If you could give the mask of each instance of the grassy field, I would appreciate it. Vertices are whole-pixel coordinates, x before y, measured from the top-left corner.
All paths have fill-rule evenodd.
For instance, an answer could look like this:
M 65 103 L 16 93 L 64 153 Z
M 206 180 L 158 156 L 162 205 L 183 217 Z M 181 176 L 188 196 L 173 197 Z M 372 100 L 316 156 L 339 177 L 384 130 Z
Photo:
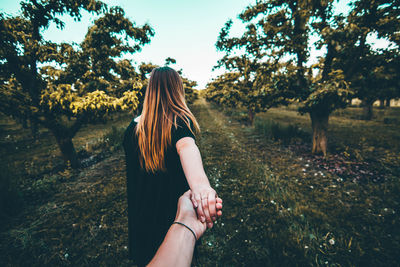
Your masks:
M 30 130 L 22 128 L 3 116 L 0 121 L 1 133 L 1 149 L 2 163 L 1 186 L 7 185 L 7 180 L 11 180 L 11 186 L 5 191 L 8 195 L 5 205 L 6 209 L 1 211 L 0 222 L 0 266 L 63 266 L 112 265 L 116 262 L 127 262 L 127 219 L 125 193 L 125 169 L 124 156 L 120 146 L 123 130 L 131 120 L 132 114 L 120 114 L 106 124 L 91 125 L 82 129 L 73 140 L 81 161 L 87 167 L 79 171 L 65 168 L 54 137 L 45 129 L 40 129 L 38 141 L 33 140 Z
M 309 132 L 309 119 L 289 109 L 274 109 L 258 116 L 256 124 L 263 124 L 267 119 L 296 125 L 304 132 L 299 141 L 296 137 L 286 145 L 280 140 L 271 140 L 255 128 L 245 127 L 237 122 L 237 118 L 241 119 L 243 114 L 237 111 L 228 111 L 229 116 L 222 115 L 209 105 L 205 105 L 196 110 L 204 131 L 200 143 L 209 174 L 225 202 L 223 219 L 217 224 L 216 229 L 207 236 L 202 251 L 201 263 L 211 266 L 216 258 L 219 265 L 276 266 L 310 266 L 396 266 L 400 238 L 399 215 L 399 192 L 400 188 L 396 166 L 386 173 L 378 173 L 383 179 L 375 180 L 369 163 L 339 154 L 330 154 L 326 160 L 309 154 L 310 144 L 302 142 Z M 363 123 L 359 121 L 348 124 L 342 123 L 340 118 L 332 118 L 331 127 L 337 127 L 336 122 L 341 122 L 341 126 L 351 136 L 351 130 L 356 138 L 366 136 L 357 131 L 354 125 Z M 340 133 L 335 137 L 341 141 Z M 343 142 L 352 142 L 344 138 Z M 374 139 L 381 137 L 375 134 Z M 353 165 L 358 166 L 358 171 Z
M 334 114 L 330 121 L 330 153 L 326 159 L 310 154 L 310 125 L 308 117 L 297 114 L 293 107 L 270 110 L 264 114 L 257 115 L 254 127 L 245 126 L 239 122 L 243 115 L 240 111 L 222 111 L 200 99 L 191 107 L 199 121 L 202 131 L 197 140 L 210 181 L 224 201 L 224 214 L 212 230 L 206 233 L 198 247 L 197 266 L 396 266 L 400 242 L 399 128 L 399 124 L 391 123 L 398 115 L 398 110 L 383 111 L 371 122 L 357 120 L 360 109 L 350 109 Z M 84 128 L 73 141 L 87 167 L 78 172 L 62 168 L 62 162 L 53 137 L 41 129 L 38 143 L 33 142 L 29 132 L 12 123 L 6 117 L 0 120 L 2 146 L 0 153 L 8 164 L 8 177 L 15 177 L 15 189 L 21 201 L 19 210 L 1 218 L 0 266 L 132 266 L 127 259 L 127 222 L 124 154 L 120 146 L 121 135 L 131 118 L 128 113 L 105 125 L 95 125 Z M 384 116 L 392 119 L 384 122 Z

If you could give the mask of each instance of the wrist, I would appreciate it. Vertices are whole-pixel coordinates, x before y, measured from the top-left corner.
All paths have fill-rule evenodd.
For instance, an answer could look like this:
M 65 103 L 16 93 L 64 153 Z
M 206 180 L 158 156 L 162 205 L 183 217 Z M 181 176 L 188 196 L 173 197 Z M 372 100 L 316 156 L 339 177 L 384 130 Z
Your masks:
M 191 217 L 186 216 L 182 215 L 184 216 L 178 216 L 175 220 L 175 222 L 179 222 L 184 224 L 194 231 L 196 238 L 197 241 L 203 234 L 207 227 L 197 220 L 197 218 L 192 219 Z
M 184 223 L 180 221 L 177 220 L 173 222 L 172 226 L 176 225 L 181 228 L 181 232 L 183 229 L 185 232 L 185 240 L 193 240 L 195 243 L 198 239 L 198 237 L 193 228 L 191 227 L 186 223 Z
M 208 180 L 207 181 L 194 183 L 190 186 L 192 191 L 198 189 L 207 188 L 211 188 L 211 186 Z

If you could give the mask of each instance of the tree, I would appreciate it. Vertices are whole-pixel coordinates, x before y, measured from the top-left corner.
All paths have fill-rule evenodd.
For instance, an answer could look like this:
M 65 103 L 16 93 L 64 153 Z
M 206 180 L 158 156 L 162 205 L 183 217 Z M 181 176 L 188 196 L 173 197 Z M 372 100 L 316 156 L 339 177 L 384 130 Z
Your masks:
M 197 92 L 199 91 L 193 88 L 198 85 L 196 81 L 189 80 L 188 78 L 184 77 L 182 77 L 183 86 L 184 86 L 185 95 L 185 99 L 188 104 L 193 104 L 196 99 L 198 99 L 199 92 Z
M 248 7 L 239 15 L 240 19 L 247 24 L 247 31 L 242 37 L 257 35 L 257 38 L 243 38 L 238 42 L 230 42 L 230 46 L 245 46 L 261 53 L 265 53 L 267 57 L 275 60 L 284 68 L 275 80 L 274 86 L 268 85 L 270 94 L 277 97 L 299 102 L 299 111 L 310 115 L 313 132 L 313 153 L 322 153 L 326 156 L 327 146 L 327 131 L 330 114 L 336 109 L 345 107 L 352 96 L 360 96 L 370 106 L 378 96 L 377 91 L 384 92 L 386 87 L 396 88 L 398 81 L 398 74 L 394 70 L 398 63 L 398 55 L 393 61 L 393 53 L 399 52 L 397 48 L 389 53 L 387 49 L 383 51 L 373 51 L 367 41 L 368 34 L 376 34 L 381 38 L 386 38 L 398 45 L 399 39 L 399 0 L 385 0 L 373 1 L 359 0 L 353 2 L 352 9 L 348 17 L 333 14 L 333 0 L 310 1 L 304 0 L 289 1 L 273 0 L 264 0 Z M 309 60 L 309 50 L 313 46 L 317 49 L 324 49 L 325 53 L 313 66 Z M 311 36 L 317 36 L 317 41 L 313 43 Z
M 108 114 L 123 109 L 135 109 L 138 103 L 137 90 L 141 85 L 141 81 L 130 61 L 121 59 L 122 54 L 140 51 L 141 46 L 150 42 L 150 37 L 155 34 L 149 25 L 137 27 L 125 17 L 124 11 L 118 7 L 108 8 L 104 3 L 94 0 L 65 1 L 57 0 L 44 2 L 30 1 L 21 2 L 22 16 L 8 17 L 1 13 L 0 30 L 1 47 L 0 52 L 0 112 L 20 118 L 28 118 L 33 123 L 47 128 L 55 137 L 65 161 L 70 163 L 73 168 L 80 167 L 72 139 L 83 125 L 105 119 Z M 84 40 L 81 44 L 57 44 L 43 39 L 41 32 L 54 22 L 61 28 L 65 25 L 57 16 L 67 13 L 80 21 L 82 9 L 102 15 L 88 30 Z
M 309 113 L 311 119 L 313 131 L 313 153 L 322 153 L 326 156 L 327 146 L 327 132 L 329 117 L 332 111 L 345 106 L 351 93 L 342 71 L 334 66 L 334 62 L 340 52 L 338 44 L 344 36 L 340 25 L 332 15 L 332 1 L 308 1 L 304 0 L 290 1 L 272 0 L 268 1 L 257 1 L 255 5 L 248 6 L 239 16 L 243 23 L 247 24 L 245 32 L 241 38 L 227 40 L 227 48 L 236 47 L 245 47 L 248 52 L 258 54 L 271 61 L 270 66 L 274 65 L 272 79 L 267 79 L 263 86 L 267 103 L 271 104 L 275 101 L 282 104 L 298 101 L 300 105 L 299 111 L 303 113 Z M 309 50 L 311 46 L 311 33 L 318 34 L 320 41 L 315 45 L 318 49 L 326 48 L 326 56 L 313 66 L 309 66 Z
M 205 98 L 209 101 L 213 102 L 219 106 L 228 107 L 234 107 L 239 101 L 239 89 L 237 85 L 237 82 L 240 76 L 240 73 L 230 72 L 225 73 L 219 76 L 211 82 L 207 84 L 207 88 L 205 94 Z
M 212 95 L 216 95 L 216 91 L 221 90 L 226 95 L 219 99 L 219 104 L 224 104 L 230 106 L 239 106 L 245 108 L 248 114 L 247 122 L 252 125 L 257 112 L 265 111 L 278 102 L 266 96 L 266 84 L 271 85 L 274 67 L 274 65 L 264 58 L 266 54 L 259 49 L 256 44 L 258 43 L 256 28 L 252 24 L 248 25 L 246 33 L 241 38 L 233 37 L 228 37 L 230 29 L 232 25 L 232 20 L 229 20 L 221 30 L 216 45 L 218 50 L 225 52 L 225 55 L 213 69 L 223 67 L 228 71 L 227 75 L 222 75 L 215 81 L 208 85 L 210 91 L 208 99 L 212 99 Z
M 379 99 L 389 99 L 398 96 L 399 79 L 398 72 L 395 68 L 399 66 L 399 39 L 400 22 L 399 20 L 400 12 L 399 8 L 400 2 L 395 0 L 383 0 L 375 1 L 357 0 L 352 3 L 352 9 L 347 18 L 347 23 L 344 28 L 348 33 L 348 39 L 344 42 L 342 56 L 338 62 L 344 71 L 347 80 L 351 82 L 352 86 L 355 90 L 355 96 L 362 100 L 364 112 L 363 119 L 370 120 L 373 114 L 372 109 L 372 104 Z M 389 41 L 391 45 L 384 49 L 374 49 L 367 39 L 372 36 Z
M 252 59 L 245 55 L 241 56 L 227 56 L 220 60 L 225 67 L 229 72 L 224 75 L 219 76 L 216 80 L 208 84 L 208 90 L 210 91 L 208 99 L 211 100 L 213 95 L 219 90 L 218 94 L 222 95 L 221 96 L 216 103 L 231 107 L 241 107 L 247 110 L 247 123 L 252 126 L 256 113 L 267 110 L 270 106 L 266 101 L 265 88 L 258 85 L 260 83 L 260 79 L 271 76 L 264 74 L 266 73 L 261 74 L 262 70 L 262 63 L 260 63 L 256 60 Z

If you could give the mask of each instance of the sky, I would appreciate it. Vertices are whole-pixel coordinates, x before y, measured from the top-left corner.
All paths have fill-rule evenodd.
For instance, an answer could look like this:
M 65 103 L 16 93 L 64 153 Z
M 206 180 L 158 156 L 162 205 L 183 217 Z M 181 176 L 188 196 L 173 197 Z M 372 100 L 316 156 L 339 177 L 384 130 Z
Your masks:
M 217 52 L 215 45 L 220 30 L 228 19 L 235 19 L 240 12 L 249 4 L 251 0 L 203 0 L 199 1 L 177 0 L 108 0 L 102 1 L 111 6 L 119 5 L 125 10 L 126 16 L 138 26 L 149 23 L 155 32 L 149 44 L 143 46 L 141 52 L 135 53 L 127 57 L 133 59 L 138 65 L 142 62 L 151 62 L 158 65 L 163 65 L 167 56 L 176 59 L 177 63 L 170 66 L 177 70 L 182 69 L 185 77 L 198 82 L 198 89 L 205 88 L 206 83 L 223 71 L 211 72 L 212 68 L 223 55 L 221 52 Z M 54 24 L 42 33 L 44 38 L 55 42 L 74 42 L 79 43 L 83 40 L 88 28 L 92 24 L 95 16 L 85 13 L 80 22 L 75 22 L 68 16 L 61 17 L 66 27 L 62 30 L 57 29 Z M 18 14 L 20 7 L 18 0 L 0 0 L 0 11 L 12 15 Z M 233 33 L 243 31 L 243 27 L 236 18 L 237 23 L 233 29 Z
M 256 0 L 203 0 L 199 1 L 177 0 L 103 0 L 110 6 L 120 5 L 125 11 L 126 16 L 138 26 L 149 23 L 155 32 L 149 44 L 144 45 L 141 51 L 126 57 L 134 60 L 137 66 L 142 62 L 164 65 L 165 59 L 169 57 L 176 59 L 177 63 L 171 66 L 177 70 L 182 69 L 185 77 L 198 82 L 198 89 L 203 89 L 210 80 L 225 71 L 221 69 L 212 71 L 213 66 L 217 64 L 218 59 L 222 58 L 223 53 L 216 50 L 215 46 L 220 30 L 228 19 L 233 19 L 234 23 L 231 32 L 231 36 L 240 36 L 244 31 L 245 27 L 237 17 L 248 5 L 254 4 Z M 93 24 L 95 16 L 84 12 L 80 22 L 76 22 L 68 16 L 60 17 L 65 23 L 65 28 L 61 30 L 52 25 L 42 32 L 45 39 L 55 42 L 74 42 L 79 43 L 83 40 L 89 26 Z M 0 0 L 0 11 L 12 15 L 17 15 L 20 9 L 19 0 Z M 350 0 L 341 0 L 336 12 L 345 12 L 349 9 L 347 4 Z M 311 51 L 311 55 L 315 58 L 323 52 Z

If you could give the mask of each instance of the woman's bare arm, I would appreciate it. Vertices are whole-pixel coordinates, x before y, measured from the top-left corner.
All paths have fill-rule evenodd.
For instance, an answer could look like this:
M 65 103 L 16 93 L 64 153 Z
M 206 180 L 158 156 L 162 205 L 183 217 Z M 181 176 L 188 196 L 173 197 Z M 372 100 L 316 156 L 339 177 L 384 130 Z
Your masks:
M 205 173 L 203 166 L 200 152 L 193 138 L 189 137 L 183 137 L 176 144 L 176 148 L 181 160 L 182 167 L 189 185 L 192 191 L 192 200 L 193 204 L 197 209 L 197 213 L 201 221 L 207 221 L 207 225 L 210 229 L 217 217 L 215 205 L 216 205 L 216 192 L 210 185 L 209 181 Z

